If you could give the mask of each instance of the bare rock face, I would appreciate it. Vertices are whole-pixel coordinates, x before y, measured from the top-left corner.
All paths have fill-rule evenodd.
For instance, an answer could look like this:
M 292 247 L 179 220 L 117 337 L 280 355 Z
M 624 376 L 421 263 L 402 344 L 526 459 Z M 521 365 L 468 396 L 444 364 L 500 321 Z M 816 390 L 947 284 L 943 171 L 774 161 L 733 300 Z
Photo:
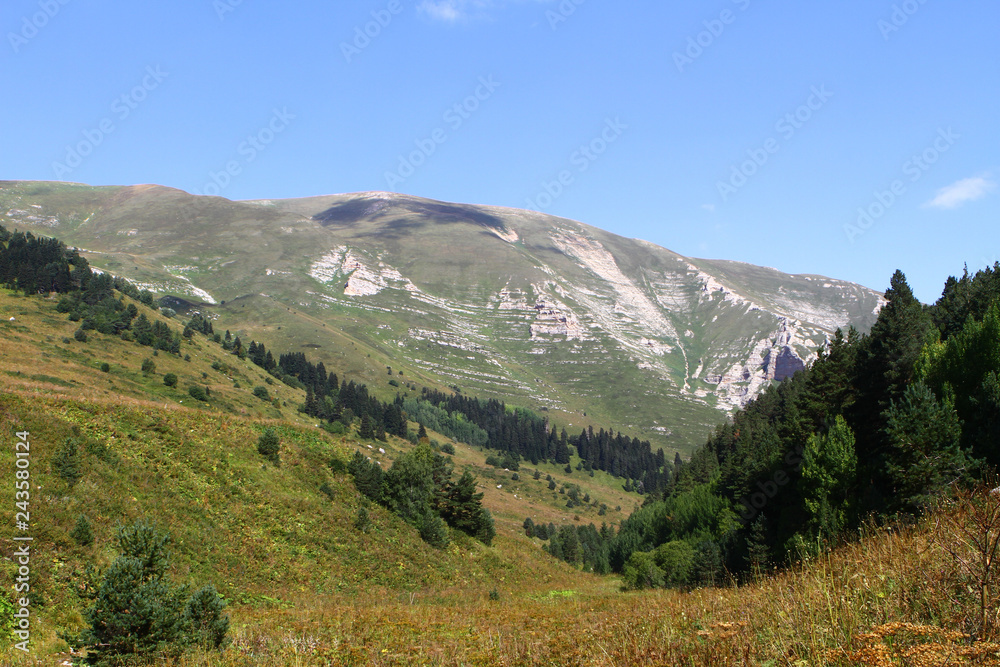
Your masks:
M 577 222 L 530 211 L 444 203 L 391 193 L 364 193 L 300 199 L 238 202 L 189 195 L 164 188 L 89 188 L 85 186 L 0 182 L 0 223 L 45 233 L 65 232 L 97 268 L 111 269 L 157 292 L 225 303 L 240 297 L 270 299 L 266 312 L 300 312 L 312 319 L 297 330 L 317 350 L 329 351 L 328 364 L 341 364 L 345 355 L 323 336 L 323 326 L 373 353 L 354 362 L 353 373 L 403 367 L 426 382 L 459 387 L 470 395 L 499 398 L 514 406 L 560 411 L 567 427 L 587 426 L 587 412 L 667 448 L 686 450 L 699 444 L 724 414 L 744 405 L 770 383 L 786 379 L 807 366 L 838 327 L 869 328 L 883 303 L 881 295 L 861 286 L 820 276 L 788 274 L 747 264 L 684 257 L 649 242 L 624 238 Z M 238 322 L 253 304 L 243 301 L 237 314 L 220 304 L 215 314 Z M 273 345 L 268 337 L 282 322 L 242 333 Z M 103 266 L 117 255 L 135 259 Z

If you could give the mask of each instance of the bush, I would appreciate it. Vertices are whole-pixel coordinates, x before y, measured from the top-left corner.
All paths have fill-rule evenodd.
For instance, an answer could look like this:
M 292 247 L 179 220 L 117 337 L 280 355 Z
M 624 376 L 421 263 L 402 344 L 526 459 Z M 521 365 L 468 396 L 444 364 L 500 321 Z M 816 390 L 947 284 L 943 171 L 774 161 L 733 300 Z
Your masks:
M 207 585 L 196 592 L 187 602 L 182 618 L 183 631 L 187 642 L 196 644 L 209 649 L 222 649 L 229 643 L 227 636 L 230 620 L 224 613 L 225 603 L 213 585 Z
M 258 398 L 265 401 L 269 401 L 270 399 L 268 389 L 264 386 L 256 386 L 253 390 L 253 395 Z
M 163 307 L 160 311 L 164 316 L 168 318 L 172 318 L 176 316 L 176 312 L 173 308 Z
M 321 428 L 327 432 L 336 435 L 342 435 L 346 433 L 347 429 L 344 424 L 338 421 L 331 422 L 325 422 L 321 424 Z
M 135 338 L 134 334 L 129 330 L 125 330 L 121 332 L 120 337 L 123 341 L 128 342 L 134 342 Z
M 200 401 L 207 402 L 208 400 L 208 395 L 204 387 L 197 385 L 192 385 L 189 389 L 188 394 L 193 398 Z
M 141 367 L 141 371 L 145 374 L 150 374 L 154 373 L 156 369 L 156 365 L 154 361 L 150 358 L 146 358 L 142 363 Z
M 447 454 L 451 455 L 455 455 L 455 448 L 452 443 L 444 443 L 441 447 L 441 451 Z
M 55 453 L 51 462 L 53 472 L 67 482 L 71 488 L 76 484 L 82 475 L 80 460 L 78 452 L 78 441 L 73 438 L 67 438 Z
M 94 540 L 91 525 L 86 515 L 81 514 L 78 518 L 74 529 L 69 535 L 81 546 L 88 546 L 92 544 Z
M 100 366 L 101 371 L 106 373 L 110 372 L 110 366 L 107 362 L 103 362 Z
M 179 381 L 175 373 L 168 373 L 164 376 L 163 381 L 164 385 L 171 387 L 175 387 Z
M 353 525 L 359 531 L 367 533 L 371 526 L 371 520 L 365 507 L 361 507 L 356 514 Z
M 280 461 L 279 455 L 280 447 L 280 439 L 273 429 L 267 428 L 259 438 L 257 447 L 258 453 L 272 461 L 275 465 L 279 465 Z
M 74 333 L 74 337 L 76 341 L 83 342 L 87 342 L 88 338 L 88 334 L 86 332 L 83 328 L 78 328 Z
M 149 658 L 156 654 L 179 654 L 185 645 L 197 643 L 216 648 L 223 646 L 230 621 L 222 615 L 223 604 L 212 586 L 201 589 L 187 600 L 187 586 L 172 586 L 165 576 L 170 561 L 166 549 L 170 541 L 169 535 L 159 533 L 145 520 L 117 530 L 117 544 L 120 554 L 107 569 L 95 595 L 93 604 L 85 610 L 83 616 L 91 627 L 80 636 L 88 645 L 88 661 L 93 664 L 119 664 L 130 657 Z
M 326 481 L 319 487 L 319 491 L 326 495 L 330 500 L 334 500 L 334 491 Z

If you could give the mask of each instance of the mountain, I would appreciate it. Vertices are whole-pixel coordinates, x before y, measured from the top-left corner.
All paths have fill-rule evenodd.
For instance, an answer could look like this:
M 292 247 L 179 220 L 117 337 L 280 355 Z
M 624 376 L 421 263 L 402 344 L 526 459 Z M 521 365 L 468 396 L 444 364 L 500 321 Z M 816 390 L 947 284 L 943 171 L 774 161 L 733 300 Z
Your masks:
M 309 355 L 389 393 L 391 376 L 437 388 L 449 387 L 547 412 L 572 430 L 612 425 L 668 449 L 686 452 L 701 443 L 723 414 L 753 398 L 770 380 L 786 378 L 809 362 L 837 327 L 869 328 L 884 301 L 880 294 L 857 284 L 811 275 L 793 275 L 737 262 L 688 258 L 645 241 L 624 238 L 575 221 L 523 210 L 456 204 L 380 192 L 335 195 L 289 200 L 231 201 L 153 185 L 98 187 L 61 183 L 0 181 L 0 225 L 54 236 L 80 249 L 94 267 L 120 275 L 159 294 L 174 295 L 176 307 L 212 312 L 218 330 L 228 329 L 279 350 L 309 350 Z

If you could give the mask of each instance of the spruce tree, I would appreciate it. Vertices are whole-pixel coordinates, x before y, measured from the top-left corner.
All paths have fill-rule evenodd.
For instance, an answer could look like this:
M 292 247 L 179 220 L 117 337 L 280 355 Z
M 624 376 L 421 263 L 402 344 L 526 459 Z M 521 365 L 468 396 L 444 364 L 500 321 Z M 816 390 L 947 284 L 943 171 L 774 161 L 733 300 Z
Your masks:
M 75 525 L 74 529 L 70 534 L 73 539 L 81 546 L 88 546 L 92 544 L 94 540 L 90 522 L 85 514 L 80 514 Z
M 52 462 L 52 468 L 53 472 L 66 481 L 71 488 L 76 484 L 82 475 L 81 467 L 78 449 L 78 441 L 74 438 L 67 438 L 55 453 Z
M 887 433 L 890 445 L 888 461 L 888 473 L 894 485 L 894 498 L 897 506 L 904 509 L 915 509 L 925 506 L 934 494 L 963 476 L 969 464 L 960 446 L 961 424 L 950 395 L 940 401 L 926 385 L 919 382 L 908 387 L 901 400 L 894 402 L 887 413 Z
M 280 462 L 279 454 L 280 446 L 280 438 L 273 429 L 267 428 L 259 438 L 257 447 L 258 453 L 264 456 L 277 466 Z

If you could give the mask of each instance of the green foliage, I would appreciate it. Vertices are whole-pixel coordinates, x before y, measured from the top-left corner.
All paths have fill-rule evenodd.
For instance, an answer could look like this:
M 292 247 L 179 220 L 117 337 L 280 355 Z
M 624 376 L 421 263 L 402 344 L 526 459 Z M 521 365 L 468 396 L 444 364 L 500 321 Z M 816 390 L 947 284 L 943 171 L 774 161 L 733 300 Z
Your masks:
M 951 483 L 960 479 L 968 468 L 968 462 L 960 446 L 962 427 L 950 392 L 940 401 L 926 385 L 919 382 L 908 387 L 901 400 L 894 402 L 887 413 L 887 433 L 890 444 L 888 471 L 893 482 L 896 501 L 900 507 L 911 509 L 926 506 L 933 496 Z
M 222 604 L 212 587 L 203 588 L 187 601 L 187 586 L 174 586 L 165 578 L 169 563 L 167 548 L 170 540 L 169 535 L 159 533 L 149 522 L 139 521 L 132 525 L 119 527 L 116 540 L 119 555 L 106 571 L 97 589 L 93 604 L 83 612 L 89 628 L 83 635 L 88 644 L 88 663 L 93 664 L 114 664 L 125 658 L 178 654 L 186 644 L 199 643 L 216 648 L 223 647 L 229 619 L 222 616 Z
M 635 551 L 629 557 L 622 571 L 623 584 L 626 590 L 639 590 L 647 588 L 660 588 L 664 586 L 666 581 L 663 570 L 656 564 L 653 554 L 649 552 Z
M 253 395 L 258 398 L 265 401 L 269 401 L 270 397 L 268 389 L 265 386 L 259 385 L 254 387 L 253 391 Z
M 488 444 L 489 437 L 487 432 L 469 420 L 463 413 L 456 411 L 450 412 L 426 400 L 414 398 L 407 398 L 403 400 L 402 407 L 412 421 L 419 422 L 421 428 L 429 428 L 448 437 L 473 446 L 484 446 Z
M 838 415 L 833 426 L 826 435 L 811 435 L 805 448 L 800 481 L 801 492 L 809 519 L 806 526 L 811 533 L 826 539 L 839 535 L 848 525 L 850 506 L 856 474 L 857 462 L 854 434 L 842 416 Z
M 270 428 L 266 428 L 258 440 L 257 449 L 258 453 L 268 459 L 275 465 L 279 465 L 280 461 L 279 453 L 280 449 L 280 439 L 276 432 Z
M 172 373 L 168 373 L 164 375 L 163 380 L 164 385 L 170 387 L 176 387 L 178 382 L 178 378 L 176 374 Z
M 86 331 L 82 327 L 77 329 L 74 333 L 74 339 L 79 342 L 88 342 L 88 335 Z
M 151 358 L 147 358 L 143 360 L 141 367 L 141 371 L 145 374 L 150 374 L 155 373 L 156 367 L 155 363 Z
M 105 362 L 103 362 L 100 366 L 101 371 L 106 373 L 110 372 L 111 367 L 109 363 Z
M 451 455 L 455 455 L 455 448 L 453 444 L 447 442 L 441 445 L 441 451 L 447 454 Z
M 951 395 L 959 418 L 964 423 L 962 445 L 977 457 L 994 466 L 1000 465 L 1000 398 L 997 379 L 1000 374 L 1000 303 L 994 303 L 985 313 L 981 322 L 971 318 L 945 342 L 927 346 L 917 365 L 918 376 L 941 398 Z
M 355 516 L 353 523 L 354 527 L 361 532 L 366 533 L 368 532 L 372 524 L 368 511 L 365 507 L 360 507 Z
M 335 499 L 335 494 L 333 489 L 328 482 L 323 482 L 319 488 L 319 491 L 325 495 L 331 500 Z
M 188 391 L 189 395 L 196 400 L 206 402 L 209 400 L 208 393 L 205 387 L 198 385 L 191 385 Z
M 207 585 L 194 593 L 188 600 L 185 606 L 181 620 L 186 642 L 193 643 L 208 649 L 222 650 L 230 641 L 227 636 L 230 622 L 228 616 L 224 614 L 226 604 L 213 585 Z
M 450 461 L 433 451 L 429 443 L 424 442 L 398 458 L 389 470 L 383 472 L 380 466 L 357 451 L 347 467 L 359 491 L 368 498 L 387 507 L 416 528 L 423 539 L 434 546 L 443 547 L 448 543 L 447 525 L 462 531 L 489 545 L 495 535 L 493 519 L 481 502 L 483 494 L 476 492 L 475 478 L 466 471 L 457 482 L 452 482 L 452 465 Z
M 72 489 L 82 476 L 82 471 L 80 458 L 78 448 L 78 440 L 74 438 L 67 438 L 60 447 L 56 450 L 51 463 L 53 472 L 65 481 Z
M 90 522 L 86 515 L 80 513 L 73 531 L 69 535 L 81 546 L 90 546 L 94 540 Z

